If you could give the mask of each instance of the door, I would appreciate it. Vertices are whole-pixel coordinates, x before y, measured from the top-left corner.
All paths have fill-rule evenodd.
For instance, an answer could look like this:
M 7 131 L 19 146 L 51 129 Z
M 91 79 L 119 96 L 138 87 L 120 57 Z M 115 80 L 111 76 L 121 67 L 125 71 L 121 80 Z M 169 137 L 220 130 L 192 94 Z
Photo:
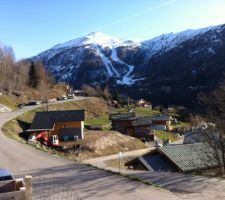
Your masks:
M 57 135 L 53 135 L 52 138 L 52 144 L 54 145 L 58 145 L 59 143 L 58 136 Z

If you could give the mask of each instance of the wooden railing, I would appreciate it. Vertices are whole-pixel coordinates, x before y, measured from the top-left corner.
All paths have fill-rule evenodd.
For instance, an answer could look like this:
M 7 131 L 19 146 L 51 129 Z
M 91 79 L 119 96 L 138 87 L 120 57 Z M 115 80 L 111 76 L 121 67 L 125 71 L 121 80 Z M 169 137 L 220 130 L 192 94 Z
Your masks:
M 7 181 L 1 181 L 0 184 L 0 200 L 32 200 L 32 177 L 30 176 L 25 176 L 25 178 L 23 179 L 18 179 Z

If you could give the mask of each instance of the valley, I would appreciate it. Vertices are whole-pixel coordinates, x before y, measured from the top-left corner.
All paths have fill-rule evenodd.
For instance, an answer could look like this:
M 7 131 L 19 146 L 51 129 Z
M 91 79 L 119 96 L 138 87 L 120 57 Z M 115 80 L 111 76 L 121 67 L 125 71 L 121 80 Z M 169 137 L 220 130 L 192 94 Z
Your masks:
M 0 22 L 1 26 L 0 43 L 0 200 L 140 200 L 225 200 L 225 194 L 225 27 L 225 0 L 190 0 L 186 1 L 170 0 L 142 0 L 138 1 L 120 0 L 109 1 L 97 0 L 33 1 L 21 0 L 19 1 L 0 1 Z

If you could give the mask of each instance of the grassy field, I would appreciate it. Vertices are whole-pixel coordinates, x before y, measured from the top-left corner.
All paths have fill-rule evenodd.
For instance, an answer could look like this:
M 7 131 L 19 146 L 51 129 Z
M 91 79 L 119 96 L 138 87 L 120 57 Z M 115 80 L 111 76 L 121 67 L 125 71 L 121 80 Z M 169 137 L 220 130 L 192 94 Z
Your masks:
M 141 107 L 135 107 L 134 109 L 133 107 L 133 112 L 134 112 L 139 116 L 151 116 L 159 114 L 162 114 L 158 111 L 147 108 Z M 124 107 L 122 108 L 117 108 L 113 109 L 113 113 L 122 112 L 128 112 L 129 110 L 130 109 Z
M 136 107 L 134 110 L 135 113 L 139 116 L 151 116 L 155 115 L 160 114 L 160 112 L 155 110 L 152 110 L 148 108 Z
M 15 96 L 11 95 L 0 95 L 0 104 L 2 104 L 8 107 L 13 110 L 16 110 L 17 108 L 17 102 L 18 100 Z
M 172 125 L 174 129 L 175 128 L 183 128 L 190 129 L 191 127 L 191 123 L 189 122 L 181 122 L 179 121 L 176 125 Z
M 105 114 L 99 117 L 90 117 L 86 119 L 85 124 L 86 125 L 105 125 L 110 123 L 109 116 L 108 114 Z
M 167 131 L 157 130 L 155 130 L 155 133 L 157 137 L 161 140 L 170 140 L 171 142 L 175 141 L 179 139 L 178 135 L 176 133 L 172 133 Z
M 78 155 L 72 151 L 68 156 L 73 159 L 80 160 L 89 158 L 108 155 L 116 153 L 120 151 L 127 151 L 145 148 L 145 144 L 138 139 L 128 136 L 119 133 L 115 131 L 108 131 L 105 130 L 101 131 L 85 131 L 85 138 L 78 143 L 81 144 L 82 148 Z M 108 108 L 106 103 L 104 100 L 97 98 L 91 98 L 85 100 L 79 101 L 67 102 L 60 104 L 49 105 L 49 110 L 53 111 L 57 110 L 86 109 L 86 118 L 85 123 L 90 125 L 109 124 L 108 113 Z M 27 112 L 12 120 L 3 125 L 2 131 L 9 137 L 10 137 L 19 141 L 23 141 L 18 134 L 29 128 L 30 123 L 31 123 L 36 112 L 42 111 L 42 107 L 34 110 Z M 74 142 L 71 145 L 73 146 Z
M 63 102 L 59 104 L 57 104 L 49 105 L 49 111 L 64 110 L 81 109 L 85 109 L 86 111 L 85 113 L 87 121 L 91 122 L 94 117 L 98 118 L 101 116 L 106 116 L 108 111 L 108 108 L 106 103 L 104 100 L 96 98 L 91 98 L 86 100 L 78 101 Z M 42 108 L 38 108 L 25 113 L 10 121 L 5 124 L 4 125 L 2 129 L 5 134 L 10 137 L 14 139 L 20 140 L 20 138 L 17 133 L 20 133 L 29 128 L 29 124 L 31 123 L 36 112 L 39 112 L 44 110 Z

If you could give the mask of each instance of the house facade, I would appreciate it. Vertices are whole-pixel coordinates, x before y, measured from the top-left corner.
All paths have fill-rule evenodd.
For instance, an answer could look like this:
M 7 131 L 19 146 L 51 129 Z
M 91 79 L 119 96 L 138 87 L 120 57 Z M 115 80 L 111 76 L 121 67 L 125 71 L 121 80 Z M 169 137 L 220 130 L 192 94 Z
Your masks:
M 171 116 L 165 115 L 155 115 L 157 116 L 152 116 L 151 121 L 152 119 L 152 128 L 155 130 L 163 130 L 170 131 L 172 130 L 171 119 L 172 119 Z
M 30 127 L 27 131 L 28 132 L 34 136 L 44 131 L 46 132 L 49 138 L 53 136 L 58 136 L 60 142 L 69 141 L 73 141 L 80 140 L 84 138 L 84 127 L 85 111 L 83 110 L 69 110 L 67 111 L 59 111 L 41 112 L 37 112 L 34 117 L 33 121 Z
M 139 117 L 133 112 L 129 112 L 127 113 L 120 113 L 112 114 L 111 113 L 110 118 L 112 125 L 112 129 L 113 129 L 124 134 L 139 138 L 145 140 L 154 140 L 155 136 L 154 135 L 154 130 L 165 130 L 169 131 L 172 130 L 171 121 L 172 118 L 170 116 L 164 115 L 149 116 Z
M 148 140 L 154 141 L 154 133 L 151 127 L 152 125 L 151 117 L 150 116 L 146 116 L 144 117 L 139 117 L 134 121 L 132 122 L 130 127 L 128 128 L 128 132 L 130 136 L 138 137 L 139 138 L 145 140 L 147 139 Z
M 112 114 L 111 113 L 110 118 L 112 125 L 112 129 L 113 129 L 124 134 L 129 134 L 128 132 L 128 128 L 131 126 L 132 122 L 136 120 L 136 116 L 134 112 L 129 112 L 131 113 L 120 113 Z
M 135 137 L 145 140 L 147 139 L 150 140 L 154 140 L 154 135 L 151 128 L 152 123 L 151 119 L 152 118 L 148 116 L 144 117 L 137 117 L 135 113 L 133 112 L 129 112 L 131 113 L 119 113 L 110 115 L 110 119 L 112 123 L 112 129 L 113 129 L 124 134 Z

